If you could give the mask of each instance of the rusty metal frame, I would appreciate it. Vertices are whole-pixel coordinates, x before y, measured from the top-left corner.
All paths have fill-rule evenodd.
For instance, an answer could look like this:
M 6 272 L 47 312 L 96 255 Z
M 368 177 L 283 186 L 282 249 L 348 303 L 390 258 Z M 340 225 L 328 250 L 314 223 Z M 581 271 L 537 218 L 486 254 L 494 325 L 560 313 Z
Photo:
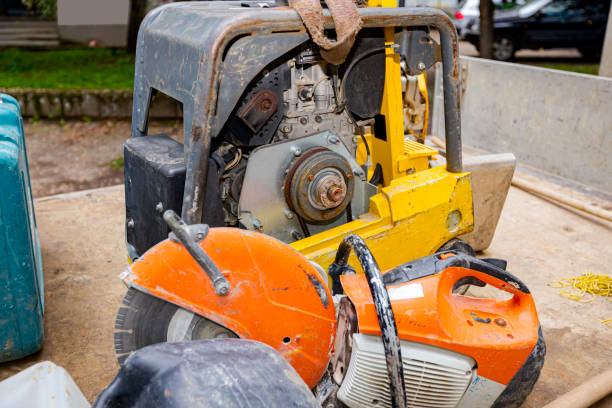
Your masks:
M 140 28 L 136 58 L 132 137 L 146 136 L 149 108 L 154 91 L 159 91 L 182 102 L 184 115 L 185 155 L 187 171 L 181 217 L 189 224 L 201 223 L 211 141 L 219 132 L 248 84 L 266 65 L 309 39 L 301 20 L 294 10 L 287 8 L 254 8 L 240 7 L 241 2 L 228 1 L 214 2 L 173 3 L 157 8 L 146 17 Z M 455 27 L 447 15 L 440 10 L 423 8 L 363 8 L 359 10 L 364 27 L 389 27 L 431 26 L 440 32 L 444 93 L 444 105 L 448 172 L 462 172 L 459 90 L 458 42 Z M 331 16 L 326 12 L 326 27 L 332 28 Z

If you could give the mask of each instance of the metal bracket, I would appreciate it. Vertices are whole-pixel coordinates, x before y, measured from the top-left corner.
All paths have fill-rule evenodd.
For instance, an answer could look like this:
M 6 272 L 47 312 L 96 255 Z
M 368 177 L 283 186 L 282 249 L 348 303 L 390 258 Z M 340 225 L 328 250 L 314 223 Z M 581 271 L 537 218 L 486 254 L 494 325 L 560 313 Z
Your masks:
M 416 30 L 402 30 L 399 35 L 399 53 L 405 60 L 410 75 L 418 75 L 426 71 L 437 62 L 441 60 L 440 55 L 440 47 L 429 34 L 424 31 Z
M 210 227 L 206 224 L 196 224 L 192 225 L 186 225 L 187 231 L 192 239 L 197 243 L 198 243 L 205 239 L 208 234 Z M 182 244 L 181 240 L 177 236 L 174 232 L 171 231 L 168 236 L 171 241 Z
M 195 225 L 189 226 L 172 210 L 168 210 L 164 212 L 163 217 L 174 235 L 174 239 L 169 238 L 183 245 L 212 281 L 215 292 L 221 296 L 229 295 L 230 285 L 227 279 L 222 274 L 216 265 L 201 247 L 197 243 L 205 238 L 209 229 L 208 225 Z M 200 240 L 196 242 L 193 233 Z

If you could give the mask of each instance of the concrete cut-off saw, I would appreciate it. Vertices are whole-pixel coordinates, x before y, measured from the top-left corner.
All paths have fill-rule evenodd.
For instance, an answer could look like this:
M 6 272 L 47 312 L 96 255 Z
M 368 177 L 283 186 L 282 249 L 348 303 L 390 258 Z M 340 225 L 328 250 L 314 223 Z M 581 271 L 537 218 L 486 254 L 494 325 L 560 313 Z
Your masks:
M 289 363 L 323 406 L 374 407 L 515 407 L 520 405 L 532 389 L 543 365 L 545 348 L 533 298 L 525 284 L 505 270 L 506 262 L 499 259 L 479 259 L 457 251 L 441 252 L 400 265 L 382 274 L 375 259 L 363 240 L 355 235 L 347 236 L 340 245 L 335 260 L 326 272 L 286 244 L 264 234 L 232 228 L 209 228 L 205 225 L 187 225 L 170 209 L 163 215 L 172 230 L 170 238 L 156 245 L 127 269 L 122 278 L 129 288 L 117 317 L 116 347 L 122 363 L 136 350 L 155 343 L 216 339 L 220 341 L 253 340 L 269 345 Z M 470 292 L 486 286 L 506 295 L 479 297 Z M 364 273 L 357 273 L 347 262 L 352 249 Z M 461 287 L 468 284 L 470 289 L 464 296 Z M 272 405 L 285 406 L 282 401 L 276 401 Z M 217 369 L 209 375 L 221 375 Z

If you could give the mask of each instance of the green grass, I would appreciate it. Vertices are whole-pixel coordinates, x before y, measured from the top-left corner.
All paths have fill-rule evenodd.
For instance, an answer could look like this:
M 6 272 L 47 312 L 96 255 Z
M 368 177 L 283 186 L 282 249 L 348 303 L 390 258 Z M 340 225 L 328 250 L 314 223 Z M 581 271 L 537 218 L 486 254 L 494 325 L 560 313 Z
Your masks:
M 117 170 L 122 170 L 124 166 L 124 159 L 123 157 L 119 157 L 116 159 L 111 161 L 109 164 L 112 170 L 119 171 Z
M 569 63 L 534 63 L 529 65 L 534 65 L 546 68 L 568 71 L 586 74 L 594 75 L 598 75 L 599 68 L 599 64 L 595 63 L 575 63 L 577 64 Z
M 73 49 L 42 51 L 29 51 L 17 49 L 0 50 L 0 88 L 93 89 L 133 89 L 134 65 L 134 56 L 119 49 L 97 49 Z

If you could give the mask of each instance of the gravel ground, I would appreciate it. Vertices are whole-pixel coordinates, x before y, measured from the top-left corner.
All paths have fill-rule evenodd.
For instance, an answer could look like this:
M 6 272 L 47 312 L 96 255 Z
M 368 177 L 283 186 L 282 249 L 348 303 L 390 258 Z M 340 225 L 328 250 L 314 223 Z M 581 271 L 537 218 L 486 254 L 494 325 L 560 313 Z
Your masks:
M 74 191 L 114 185 L 123 184 L 123 143 L 130 135 L 130 121 L 100 121 L 96 122 L 74 121 L 35 121 L 26 119 L 24 125 L 33 196 L 39 197 Z M 164 133 L 176 138 L 182 138 L 182 127 L 178 121 L 168 121 L 166 122 L 152 122 L 149 126 L 149 134 Z

